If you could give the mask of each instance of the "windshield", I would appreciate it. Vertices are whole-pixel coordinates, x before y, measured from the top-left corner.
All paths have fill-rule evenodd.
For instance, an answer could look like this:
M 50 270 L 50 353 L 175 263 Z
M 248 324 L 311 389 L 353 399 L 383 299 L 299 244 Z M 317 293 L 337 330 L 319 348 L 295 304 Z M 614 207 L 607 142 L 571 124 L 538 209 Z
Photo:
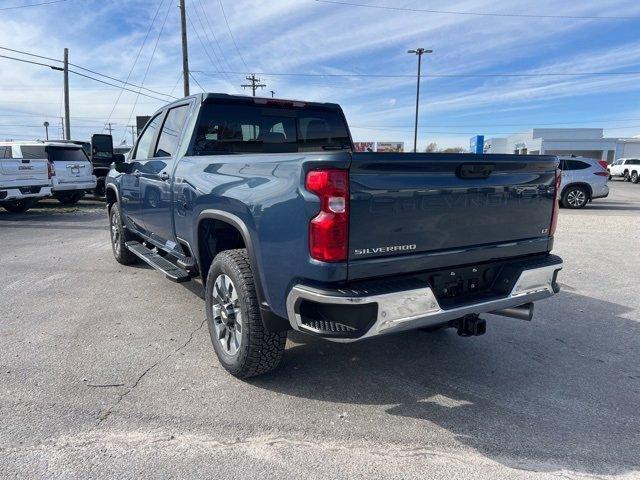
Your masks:
M 89 160 L 82 148 L 72 148 L 48 147 L 49 159 L 54 162 L 62 161 L 77 162 L 84 162 Z
M 259 105 L 210 103 L 203 105 L 201 114 L 196 130 L 196 137 L 192 155 L 202 155 L 240 153 L 278 153 L 324 151 L 351 148 L 351 143 L 343 115 L 339 110 L 314 106 L 302 107 L 295 107 L 291 105 Z

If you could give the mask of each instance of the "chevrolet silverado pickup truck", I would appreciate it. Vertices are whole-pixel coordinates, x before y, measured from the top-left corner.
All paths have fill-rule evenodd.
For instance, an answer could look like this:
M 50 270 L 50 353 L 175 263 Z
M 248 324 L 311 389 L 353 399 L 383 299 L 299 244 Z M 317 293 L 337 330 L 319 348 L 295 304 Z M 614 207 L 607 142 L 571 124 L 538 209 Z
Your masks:
M 487 322 L 478 315 L 487 313 L 531 321 L 534 302 L 558 293 L 557 275 L 563 262 L 551 252 L 557 217 L 560 174 L 555 156 L 400 153 L 355 153 L 344 113 L 336 104 L 199 93 L 167 105 L 151 117 L 126 161 L 114 163 L 105 183 L 112 249 L 117 262 L 127 265 L 141 259 L 175 282 L 201 281 L 204 286 L 207 322 L 213 347 L 221 364 L 233 375 L 244 378 L 268 372 L 280 363 L 289 329 L 339 342 L 350 342 L 400 331 L 454 327 L 462 337 L 484 334 Z

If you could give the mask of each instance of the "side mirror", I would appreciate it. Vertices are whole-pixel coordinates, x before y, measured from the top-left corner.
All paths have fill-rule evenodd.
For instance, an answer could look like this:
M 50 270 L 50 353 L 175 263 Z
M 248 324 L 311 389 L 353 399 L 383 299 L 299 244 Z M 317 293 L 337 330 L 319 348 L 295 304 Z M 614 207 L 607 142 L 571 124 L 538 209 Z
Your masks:
M 117 164 L 121 164 L 125 162 L 125 158 L 124 154 L 114 154 L 113 157 L 113 163 Z

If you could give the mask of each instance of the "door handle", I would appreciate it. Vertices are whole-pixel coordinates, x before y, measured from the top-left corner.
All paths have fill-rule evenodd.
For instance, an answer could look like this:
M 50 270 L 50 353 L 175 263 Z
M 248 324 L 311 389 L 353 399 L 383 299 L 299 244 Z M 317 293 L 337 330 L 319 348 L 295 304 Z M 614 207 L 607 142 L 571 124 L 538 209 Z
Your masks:
M 164 181 L 168 180 L 170 177 L 168 173 L 166 172 L 162 172 L 159 174 L 159 178 Z

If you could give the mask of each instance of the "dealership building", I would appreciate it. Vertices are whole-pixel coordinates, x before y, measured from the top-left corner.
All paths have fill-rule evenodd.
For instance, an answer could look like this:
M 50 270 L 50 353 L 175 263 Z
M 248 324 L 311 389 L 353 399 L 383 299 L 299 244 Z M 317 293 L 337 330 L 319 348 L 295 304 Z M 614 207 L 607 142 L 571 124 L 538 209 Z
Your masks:
M 604 130 L 600 128 L 535 128 L 526 132 L 502 138 L 488 138 L 484 140 L 484 153 L 522 154 L 573 155 L 605 160 L 610 163 L 619 158 L 640 157 L 640 138 L 614 138 L 604 137 Z

